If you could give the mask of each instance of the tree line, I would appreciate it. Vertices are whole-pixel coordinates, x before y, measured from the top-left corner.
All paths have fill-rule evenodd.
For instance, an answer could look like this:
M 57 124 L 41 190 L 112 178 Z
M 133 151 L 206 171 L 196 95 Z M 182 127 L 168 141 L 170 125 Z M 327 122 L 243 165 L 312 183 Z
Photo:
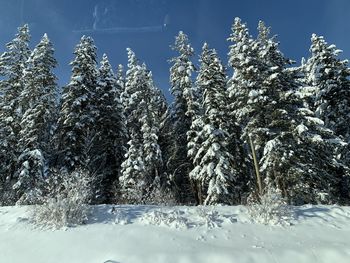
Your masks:
M 251 198 L 258 198 L 268 187 L 278 189 L 290 204 L 318 203 L 329 204 L 349 204 L 350 196 L 349 150 L 350 130 L 350 90 L 348 61 L 339 59 L 340 50 L 326 42 L 323 37 L 313 34 L 311 38 L 310 56 L 299 65 L 284 56 L 275 37 L 263 22 L 258 22 L 258 36 L 253 37 L 241 19 L 235 18 L 229 38 L 228 65 L 224 65 L 215 50 L 204 42 L 197 66 L 194 62 L 194 52 L 187 35 L 180 31 L 171 47 L 176 55 L 170 59 L 170 90 L 174 100 L 169 106 L 160 88 L 155 85 L 151 71 L 139 60 L 131 49 L 127 49 L 128 63 L 125 69 L 121 64 L 114 70 L 105 54 L 98 64 L 95 43 L 91 37 L 83 36 L 75 48 L 69 83 L 60 91 L 53 71 L 57 65 L 52 44 L 46 33 L 32 51 L 29 46 L 30 36 L 28 25 L 20 27 L 14 39 L 8 43 L 0 58 L 0 205 L 25 204 L 40 204 L 42 198 L 61 189 L 60 178 L 78 174 L 88 179 L 91 193 L 90 203 L 126 203 L 139 204 L 172 202 L 178 204 L 244 204 Z M 227 68 L 232 69 L 233 74 L 228 77 Z

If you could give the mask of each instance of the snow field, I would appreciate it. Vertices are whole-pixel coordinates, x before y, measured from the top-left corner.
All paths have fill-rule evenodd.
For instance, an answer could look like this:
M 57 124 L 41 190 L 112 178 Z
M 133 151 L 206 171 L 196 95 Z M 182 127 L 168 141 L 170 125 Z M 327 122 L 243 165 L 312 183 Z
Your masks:
M 247 208 L 243 206 L 187 207 L 133 206 L 124 205 L 117 206 L 101 205 L 92 207 L 88 222 L 84 225 L 58 230 L 41 229 L 31 224 L 29 207 L 0 207 L 0 262 L 71 263 L 99 263 L 107 262 L 111 263 L 168 262 L 176 262 L 185 263 L 190 262 L 207 263 L 257 262 L 261 263 L 282 262 L 327 262 L 348 263 L 350 256 L 350 207 L 328 206 L 304 206 L 294 208 L 295 216 L 290 226 L 261 225 L 252 222 L 247 213 Z

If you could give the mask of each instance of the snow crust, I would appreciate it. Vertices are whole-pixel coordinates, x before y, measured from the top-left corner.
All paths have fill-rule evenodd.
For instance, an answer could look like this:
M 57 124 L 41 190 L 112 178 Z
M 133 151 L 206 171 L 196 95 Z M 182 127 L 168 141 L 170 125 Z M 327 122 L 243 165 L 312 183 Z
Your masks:
M 190 207 L 126 206 L 114 206 L 100 205 L 91 207 L 91 213 L 85 225 L 56 231 L 37 229 L 30 221 L 28 207 L 0 207 L 0 262 L 23 263 L 29 262 L 42 263 L 102 263 L 106 262 L 121 263 L 195 262 L 202 263 L 214 263 L 250 262 L 269 263 L 273 262 L 296 263 L 330 262 L 347 263 L 350 257 L 350 207 L 330 206 L 305 206 L 294 208 L 295 218 L 290 226 L 273 226 L 254 223 L 249 217 L 245 206 Z

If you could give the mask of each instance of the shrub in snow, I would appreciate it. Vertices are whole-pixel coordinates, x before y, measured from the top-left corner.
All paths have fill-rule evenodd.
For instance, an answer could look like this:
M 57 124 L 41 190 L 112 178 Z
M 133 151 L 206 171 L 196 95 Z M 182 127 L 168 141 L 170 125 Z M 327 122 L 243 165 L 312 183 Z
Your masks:
M 209 229 L 220 227 L 220 223 L 222 223 L 222 221 L 220 218 L 218 211 L 216 211 L 214 207 L 210 209 L 202 206 L 200 206 L 197 208 L 197 212 L 200 217 L 201 221 L 201 223 Z
M 130 220 L 126 212 L 123 211 L 119 209 L 113 207 L 111 212 L 115 215 L 115 219 L 114 223 L 116 224 L 125 225 L 130 223 Z
M 180 229 L 187 229 L 188 227 L 188 222 L 186 218 L 182 216 L 182 212 L 175 210 L 164 212 L 158 210 L 154 210 L 145 214 L 141 219 L 144 223 L 153 225 L 162 226 L 166 226 L 171 228 Z
M 248 214 L 250 218 L 253 222 L 259 223 L 267 225 L 289 225 L 293 217 L 293 212 L 291 208 L 287 204 L 285 200 L 282 196 L 280 190 L 275 188 L 270 185 L 268 185 L 265 190 L 265 193 L 261 195 L 259 201 L 253 200 L 248 201 Z
M 32 212 L 32 218 L 34 223 L 40 226 L 58 229 L 64 227 L 82 224 L 87 220 L 88 210 L 87 204 L 89 201 L 91 195 L 90 190 L 90 179 L 87 172 L 81 170 L 77 170 L 69 174 L 65 173 L 57 175 L 53 175 L 50 182 L 51 187 L 47 196 L 42 199 L 42 204 L 34 206 Z

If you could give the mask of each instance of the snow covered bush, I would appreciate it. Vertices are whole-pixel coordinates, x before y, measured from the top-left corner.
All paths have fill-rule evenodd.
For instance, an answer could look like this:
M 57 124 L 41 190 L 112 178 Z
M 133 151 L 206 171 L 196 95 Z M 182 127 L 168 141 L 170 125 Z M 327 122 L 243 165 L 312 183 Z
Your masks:
M 113 207 L 111 211 L 115 216 L 115 218 L 114 223 L 117 224 L 121 225 L 125 225 L 130 223 L 130 219 L 127 212 L 124 211 L 120 209 Z
M 187 229 L 188 227 L 188 219 L 183 216 L 183 212 L 176 210 L 167 211 L 165 212 L 157 210 L 155 210 L 145 214 L 141 219 L 141 221 L 147 224 L 159 226 L 164 226 L 177 229 Z
M 197 211 L 198 216 L 200 217 L 201 223 L 209 229 L 220 227 L 222 221 L 220 218 L 220 216 L 217 210 L 215 210 L 215 207 L 207 208 L 203 206 L 198 206 Z
M 72 226 L 82 224 L 87 220 L 88 212 L 88 203 L 91 195 L 90 186 L 90 181 L 91 181 L 87 172 L 82 170 L 77 170 L 71 173 L 65 173 L 54 175 L 50 179 L 50 188 L 47 196 L 42 198 L 42 205 L 34 205 L 32 213 L 32 220 L 36 225 L 51 228 L 59 229 L 63 227 Z
M 281 191 L 275 188 L 270 185 L 268 185 L 265 190 L 265 193 L 262 194 L 259 201 L 253 200 L 248 201 L 248 214 L 250 218 L 253 222 L 259 223 L 267 225 L 289 225 L 291 220 L 293 219 L 293 211 L 282 196 Z

